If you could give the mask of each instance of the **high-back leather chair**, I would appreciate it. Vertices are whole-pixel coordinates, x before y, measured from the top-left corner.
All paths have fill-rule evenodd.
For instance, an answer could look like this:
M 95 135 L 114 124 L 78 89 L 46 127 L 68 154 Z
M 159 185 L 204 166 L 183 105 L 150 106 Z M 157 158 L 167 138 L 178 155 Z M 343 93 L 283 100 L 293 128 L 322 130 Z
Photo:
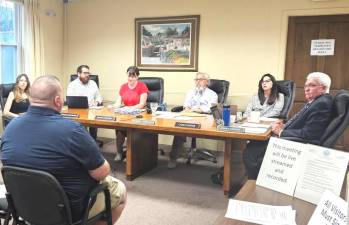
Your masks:
M 230 84 L 229 81 L 223 80 L 214 79 L 210 79 L 210 83 L 208 87 L 209 88 L 217 93 L 218 97 L 218 103 L 223 104 L 225 103 L 228 95 L 229 87 Z
M 4 110 L 4 108 L 5 104 L 10 92 L 14 89 L 15 83 L 12 83 L 8 84 L 0 84 L 0 103 L 2 111 Z
M 15 83 L 11 83 L 9 84 L 0 84 L 0 102 L 2 113 L 4 109 L 4 107 L 5 105 L 10 92 L 14 89 L 15 85 Z M 8 123 L 12 119 L 7 117 L 3 115 L 2 115 L 2 120 L 3 128 L 5 128 Z
M 90 80 L 92 80 L 96 82 L 98 89 L 99 87 L 99 79 L 98 75 L 89 75 Z M 78 75 L 76 74 L 72 74 L 70 77 L 70 81 L 72 81 L 76 79 L 77 77 L 78 79 Z
M 347 90 L 340 90 L 336 95 L 334 98 L 333 107 L 333 111 L 332 120 L 326 129 L 320 140 L 320 145 L 326 147 L 330 148 L 334 146 L 334 145 L 338 139 L 343 133 L 348 126 L 349 122 L 349 94 Z
M 163 78 L 157 77 L 140 77 L 138 80 L 146 84 L 147 87 L 149 91 L 147 101 L 147 103 L 154 102 L 158 102 L 156 103 L 162 104 L 164 99 L 164 82 Z
M 108 225 L 112 225 L 110 198 L 110 194 L 106 184 L 100 184 L 90 192 L 87 203 L 84 210 L 83 217 L 78 221 L 72 221 L 72 218 L 70 204 L 65 192 L 57 180 L 50 174 L 43 171 L 11 166 L 5 166 L 1 169 L 4 182 L 7 192 L 6 196 L 8 203 L 10 212 L 14 220 L 14 224 L 24 224 L 19 222 L 19 217 L 29 224 L 44 225 L 76 225 L 94 224 L 98 220 L 102 219 L 107 221 Z M 103 192 L 105 196 L 105 210 L 93 217 L 88 219 L 89 210 L 94 202 L 93 199 L 99 192 Z
M 278 118 L 285 119 L 287 119 L 291 110 L 293 106 L 295 95 L 296 86 L 294 82 L 289 80 L 278 80 L 276 82 L 278 89 L 279 92 L 284 94 L 284 104 L 283 109 L 282 109 Z

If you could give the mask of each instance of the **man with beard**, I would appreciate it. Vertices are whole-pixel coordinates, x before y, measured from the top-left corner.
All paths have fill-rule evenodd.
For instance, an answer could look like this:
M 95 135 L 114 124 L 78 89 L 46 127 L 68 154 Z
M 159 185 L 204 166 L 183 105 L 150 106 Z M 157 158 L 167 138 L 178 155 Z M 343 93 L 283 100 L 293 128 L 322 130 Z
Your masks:
M 184 104 L 184 112 L 208 113 L 212 112 L 210 108 L 214 105 L 218 103 L 218 97 L 216 93 L 212 90 L 208 88 L 209 82 L 210 82 L 208 74 L 200 72 L 198 72 L 194 80 L 195 84 L 195 88 L 189 91 L 186 96 Z M 174 136 L 172 147 L 170 153 L 170 160 L 168 164 L 168 169 L 172 169 L 176 167 L 177 163 L 176 163 L 178 152 L 184 148 L 184 142 L 186 141 L 186 137 L 182 136 Z
M 77 72 L 78 78 L 73 81 L 68 85 L 67 92 L 67 96 L 87 96 L 88 100 L 89 107 L 97 106 L 98 105 L 102 104 L 102 96 L 101 96 L 97 85 L 95 81 L 89 79 L 90 74 L 89 67 L 88 65 L 81 65 L 77 68 Z M 90 135 L 96 140 L 97 136 L 97 128 L 91 127 L 90 126 L 89 131 Z

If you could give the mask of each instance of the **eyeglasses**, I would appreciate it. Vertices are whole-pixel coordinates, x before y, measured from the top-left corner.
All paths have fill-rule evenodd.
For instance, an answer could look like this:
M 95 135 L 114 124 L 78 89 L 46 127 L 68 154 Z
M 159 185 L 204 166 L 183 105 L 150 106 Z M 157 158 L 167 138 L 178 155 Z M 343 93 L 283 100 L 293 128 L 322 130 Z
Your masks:
M 81 72 L 86 75 L 90 75 L 90 72 Z
M 202 78 L 195 78 L 194 81 L 201 81 L 206 80 L 208 79 Z
M 306 84 L 304 85 L 304 89 L 307 88 L 314 88 L 319 86 L 323 87 L 323 85 L 311 84 Z
M 263 80 L 262 83 L 268 83 L 272 81 L 269 79 L 267 80 Z

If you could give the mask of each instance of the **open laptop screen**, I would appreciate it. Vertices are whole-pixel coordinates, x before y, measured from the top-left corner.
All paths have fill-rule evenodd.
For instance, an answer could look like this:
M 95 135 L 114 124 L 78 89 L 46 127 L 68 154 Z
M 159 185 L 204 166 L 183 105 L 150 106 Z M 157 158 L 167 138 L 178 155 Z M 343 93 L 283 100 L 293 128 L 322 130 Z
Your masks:
M 89 108 L 88 101 L 88 100 L 87 96 L 66 96 L 66 100 L 68 108 Z

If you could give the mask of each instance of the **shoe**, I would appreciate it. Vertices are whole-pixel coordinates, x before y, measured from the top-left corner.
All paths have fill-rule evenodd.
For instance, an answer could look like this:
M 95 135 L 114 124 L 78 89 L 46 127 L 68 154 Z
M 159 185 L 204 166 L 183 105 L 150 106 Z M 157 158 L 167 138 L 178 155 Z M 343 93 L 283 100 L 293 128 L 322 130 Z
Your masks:
M 114 159 L 114 161 L 120 162 L 121 160 L 122 162 L 122 154 L 118 153 L 117 153 Z
M 167 169 L 172 169 L 176 168 L 177 164 L 177 161 L 175 160 L 170 159 L 170 160 L 167 166 L 169 168 Z

